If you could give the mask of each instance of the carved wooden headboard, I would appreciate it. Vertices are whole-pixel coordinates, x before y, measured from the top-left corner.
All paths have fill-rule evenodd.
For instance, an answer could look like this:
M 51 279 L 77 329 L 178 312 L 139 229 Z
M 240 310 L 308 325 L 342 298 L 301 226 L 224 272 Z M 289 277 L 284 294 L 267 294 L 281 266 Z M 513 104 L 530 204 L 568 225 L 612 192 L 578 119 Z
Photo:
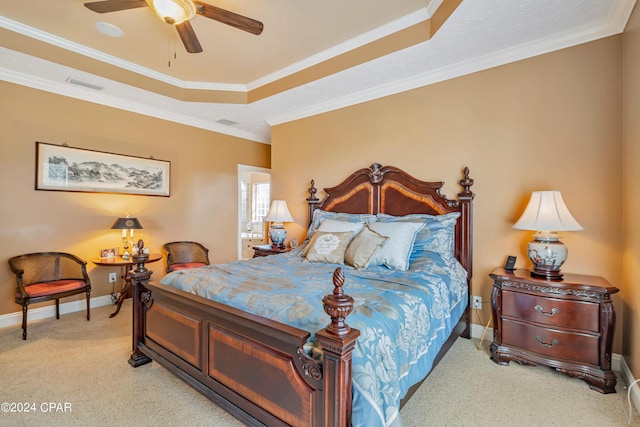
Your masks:
M 382 213 L 399 216 L 415 213 L 422 213 L 437 215 L 460 211 L 461 215 L 457 222 L 456 229 L 455 256 L 467 271 L 470 281 L 472 270 L 472 205 L 474 193 L 469 190 L 474 181 L 469 176 L 469 169 L 464 167 L 463 178 L 459 182 L 463 190 L 457 195 L 457 199 L 449 199 L 440 192 L 444 182 L 428 182 L 417 179 L 400 169 L 392 166 L 385 166 L 375 163 L 368 168 L 359 169 L 337 186 L 324 189 L 326 196 L 322 201 L 316 197 L 317 190 L 313 179 L 309 190 L 310 196 L 307 200 L 310 225 L 315 209 L 334 212 L 375 214 Z

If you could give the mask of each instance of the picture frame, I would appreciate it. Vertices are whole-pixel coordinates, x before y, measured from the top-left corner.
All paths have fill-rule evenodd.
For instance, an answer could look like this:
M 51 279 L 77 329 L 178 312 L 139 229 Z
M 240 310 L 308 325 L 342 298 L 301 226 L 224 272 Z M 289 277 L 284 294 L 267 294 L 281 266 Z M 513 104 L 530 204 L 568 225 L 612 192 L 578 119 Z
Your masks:
M 170 181 L 171 165 L 169 161 L 138 157 L 40 142 L 36 142 L 36 190 L 57 191 L 114 193 L 170 197 Z
M 101 249 L 100 252 L 100 256 L 98 256 L 102 259 L 113 258 L 119 256 L 119 249 L 120 248 L 116 247 L 115 248 L 111 248 Z

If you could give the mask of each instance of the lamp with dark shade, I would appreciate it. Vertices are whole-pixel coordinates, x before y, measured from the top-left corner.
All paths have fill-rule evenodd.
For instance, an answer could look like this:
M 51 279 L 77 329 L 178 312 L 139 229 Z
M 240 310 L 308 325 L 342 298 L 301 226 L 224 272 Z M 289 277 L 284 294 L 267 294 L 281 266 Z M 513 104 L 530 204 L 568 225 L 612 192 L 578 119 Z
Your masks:
M 578 231 L 584 229 L 573 217 L 566 206 L 559 191 L 534 191 L 525 210 L 517 222 L 512 227 L 516 229 L 538 231 L 534 235 L 535 239 L 528 244 L 528 255 L 534 267 L 531 275 L 552 280 L 561 280 L 563 276 L 559 269 L 567 259 L 567 248 L 559 239 L 558 231 Z
M 134 234 L 134 230 L 139 229 L 143 229 L 142 225 L 137 218 L 132 218 L 126 213 L 125 217 L 121 217 L 116 220 L 111 229 L 118 229 L 122 230 L 122 239 L 124 246 L 124 252 L 121 257 L 126 260 L 130 258 L 130 254 L 128 251 L 129 245 L 128 247 L 129 240 L 127 240 L 127 231 L 128 229 L 130 234 L 129 239 L 133 241 Z
M 274 200 L 271 205 L 268 214 L 264 217 L 264 221 L 268 221 L 271 222 L 269 236 L 271 241 L 272 247 L 283 248 L 287 233 L 283 225 L 283 222 L 293 222 L 294 220 L 289 211 L 285 200 Z

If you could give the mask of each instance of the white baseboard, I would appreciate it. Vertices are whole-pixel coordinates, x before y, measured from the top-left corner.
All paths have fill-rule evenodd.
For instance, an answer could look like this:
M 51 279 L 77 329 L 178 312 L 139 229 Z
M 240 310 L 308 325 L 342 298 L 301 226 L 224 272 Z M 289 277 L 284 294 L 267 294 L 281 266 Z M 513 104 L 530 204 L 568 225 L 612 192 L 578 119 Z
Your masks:
M 612 357 L 612 367 L 616 359 L 618 359 L 619 370 L 617 371 L 621 373 L 623 383 L 628 387 L 629 385 L 633 384 L 636 380 L 625 360 L 622 356 L 615 354 Z M 631 401 L 636 411 L 640 413 L 640 391 L 638 385 L 636 385 L 626 392 L 630 394 Z
M 55 318 L 55 304 L 43 307 L 28 309 L 27 322 L 50 318 Z M 86 300 L 83 299 L 59 304 L 60 315 L 74 312 L 86 310 Z M 0 328 L 9 326 L 22 325 L 22 311 L 0 315 Z M 111 295 L 106 295 L 93 298 L 90 299 L 91 308 L 112 305 L 112 300 Z
M 473 324 L 471 326 L 471 337 L 474 338 L 481 339 L 483 334 L 485 330 L 485 327 L 481 325 Z M 488 328 L 484 338 L 485 341 L 489 340 L 490 343 L 493 339 L 493 328 Z

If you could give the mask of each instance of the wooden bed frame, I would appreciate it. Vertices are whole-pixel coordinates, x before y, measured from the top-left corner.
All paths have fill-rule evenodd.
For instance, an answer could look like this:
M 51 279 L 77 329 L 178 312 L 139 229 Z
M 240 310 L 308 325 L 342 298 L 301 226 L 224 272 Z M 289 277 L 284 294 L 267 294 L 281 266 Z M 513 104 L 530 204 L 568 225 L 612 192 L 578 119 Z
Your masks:
M 348 326 L 345 320 L 353 308 L 354 300 L 343 292 L 344 275 L 338 267 L 333 276 L 333 292 L 323 299 L 324 309 L 331 319 L 326 328 L 316 332 L 317 339 L 323 349 L 323 358 L 319 361 L 308 357 L 302 347 L 311 333 L 150 281 L 151 272 L 145 268 L 146 255 L 133 256 L 137 267 L 129 275 L 134 284 L 133 307 L 133 350 L 128 363 L 136 367 L 155 360 L 238 419 L 248 425 L 285 426 L 349 426 L 350 422 L 352 391 L 351 355 L 360 332 Z M 473 182 L 466 167 L 460 184 L 463 189 L 456 200 L 450 200 L 440 193 L 444 182 L 423 182 L 394 167 L 374 164 L 368 168 L 358 170 L 336 187 L 325 188 L 326 197 L 323 201 L 316 197 L 317 190 L 312 180 L 308 200 L 310 222 L 316 208 L 336 212 L 402 215 L 413 213 L 442 214 L 453 212 L 461 212 L 456 229 L 455 254 L 468 273 L 467 285 L 471 284 L 472 262 L 472 203 L 474 195 L 470 190 Z M 470 338 L 470 304 L 436 358 L 435 366 L 459 335 Z M 418 383 L 409 393 L 405 400 L 418 388 Z

